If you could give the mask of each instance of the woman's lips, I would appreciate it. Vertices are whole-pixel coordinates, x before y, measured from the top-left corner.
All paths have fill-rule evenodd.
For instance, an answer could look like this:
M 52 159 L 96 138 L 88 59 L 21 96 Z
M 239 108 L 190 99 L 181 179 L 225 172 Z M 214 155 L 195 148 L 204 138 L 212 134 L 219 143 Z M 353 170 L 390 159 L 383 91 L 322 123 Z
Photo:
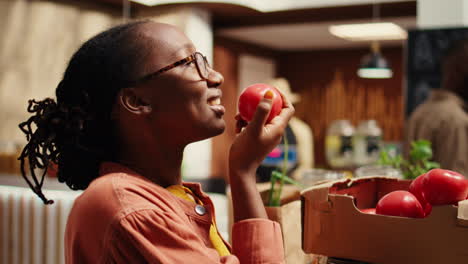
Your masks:
M 215 112 L 217 116 L 223 116 L 225 112 L 225 110 L 224 106 L 219 104 L 220 105 L 210 105 L 210 108 Z
M 216 115 L 220 117 L 224 115 L 225 111 L 225 109 L 223 105 L 221 105 L 221 95 L 214 97 L 210 98 L 207 103 L 212 110 L 216 113 Z

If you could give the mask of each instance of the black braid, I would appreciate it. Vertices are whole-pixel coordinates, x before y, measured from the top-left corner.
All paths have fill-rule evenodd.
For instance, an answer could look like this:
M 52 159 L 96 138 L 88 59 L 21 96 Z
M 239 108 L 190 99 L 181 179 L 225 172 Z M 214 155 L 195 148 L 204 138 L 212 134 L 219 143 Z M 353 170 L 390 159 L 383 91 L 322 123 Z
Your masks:
M 29 100 L 27 112 L 35 114 L 27 120 L 19 125 L 20 128 L 26 135 L 28 142 L 22 151 L 19 159 L 21 162 L 21 171 L 22 175 L 32 190 L 47 204 L 53 203 L 53 201 L 46 199 L 41 189 L 43 184 L 45 173 L 50 161 L 57 162 L 58 152 L 54 142 L 56 135 L 53 131 L 53 128 L 43 124 L 53 125 L 55 120 L 54 115 L 57 106 L 53 99 L 48 98 L 42 101 L 38 102 L 34 100 Z M 25 167 L 25 161 L 26 157 L 29 161 L 29 166 L 30 172 L 33 176 L 34 186 L 26 176 Z M 34 171 L 35 168 L 44 169 L 39 182 Z M 33 123 L 37 125 L 38 129 L 34 132 L 32 127 Z
M 140 39 L 135 27 L 150 21 L 138 21 L 114 27 L 97 35 L 84 43 L 72 57 L 62 79 L 56 90 L 57 102 L 50 98 L 40 101 L 30 100 L 27 111 L 33 115 L 18 126 L 26 136 L 27 142 L 18 159 L 21 161 L 21 172 L 23 177 L 32 190 L 40 197 L 45 204 L 54 203 L 45 197 L 42 191 L 45 176 L 50 163 L 55 163 L 58 167 L 58 181 L 66 183 L 72 190 L 85 189 L 93 179 L 97 178 L 100 163 L 104 161 L 116 161 L 116 144 L 111 113 L 116 96 L 119 90 L 128 86 L 139 76 L 140 66 L 146 55 L 145 42 Z M 31 180 L 27 177 L 26 167 L 28 163 Z M 36 169 L 42 169 L 41 175 L 37 175 Z

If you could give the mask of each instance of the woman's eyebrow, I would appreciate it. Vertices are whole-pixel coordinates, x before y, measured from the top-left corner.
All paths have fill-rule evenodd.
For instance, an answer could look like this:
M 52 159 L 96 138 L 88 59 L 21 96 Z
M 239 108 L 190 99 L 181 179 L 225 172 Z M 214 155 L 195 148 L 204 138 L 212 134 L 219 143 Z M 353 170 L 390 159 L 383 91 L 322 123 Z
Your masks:
M 196 51 L 196 50 L 195 46 L 191 43 L 187 43 L 181 47 L 177 50 L 172 53 L 168 56 L 169 58 L 177 60 L 178 59 L 182 59 L 182 56 L 180 56 L 181 53 L 185 51 L 189 51 L 190 52 L 186 54 L 185 53 L 183 57 L 186 57 L 190 55 Z

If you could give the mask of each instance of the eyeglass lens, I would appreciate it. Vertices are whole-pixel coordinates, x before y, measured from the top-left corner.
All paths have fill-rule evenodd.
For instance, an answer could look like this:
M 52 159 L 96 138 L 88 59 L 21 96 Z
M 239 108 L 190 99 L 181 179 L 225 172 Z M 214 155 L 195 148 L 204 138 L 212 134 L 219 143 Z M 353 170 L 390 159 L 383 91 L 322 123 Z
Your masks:
M 207 79 L 208 77 L 208 67 L 209 67 L 208 63 L 203 55 L 199 53 L 196 53 L 195 55 L 195 59 L 202 78 Z

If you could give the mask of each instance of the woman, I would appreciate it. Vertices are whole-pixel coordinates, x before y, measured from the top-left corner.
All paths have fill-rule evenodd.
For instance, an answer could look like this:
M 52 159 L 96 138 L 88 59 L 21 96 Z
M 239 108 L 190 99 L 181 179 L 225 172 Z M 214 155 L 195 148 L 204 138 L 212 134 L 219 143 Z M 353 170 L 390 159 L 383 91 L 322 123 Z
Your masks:
M 433 160 L 439 163 L 441 168 L 452 170 L 464 175 L 468 175 L 468 70 L 468 39 L 464 39 L 453 42 L 441 57 L 441 88 L 433 88 L 427 100 L 416 108 L 407 121 L 404 148 L 406 156 L 408 157 L 412 141 L 424 139 L 431 142 L 433 151 Z
M 33 167 L 47 167 L 50 161 L 58 164 L 58 178 L 72 189 L 86 189 L 76 201 L 67 222 L 65 241 L 66 263 L 284 263 L 281 232 L 278 224 L 267 219 L 265 210 L 255 184 L 255 170 L 268 153 L 277 145 L 286 126 L 294 111 L 290 103 L 286 101 L 281 114 L 266 125 L 266 119 L 270 110 L 272 93 L 268 91 L 259 105 L 254 118 L 249 124 L 237 117 L 237 136 L 230 150 L 229 163 L 234 212 L 233 243 L 232 248 L 220 237 L 215 224 L 213 206 L 198 184 L 182 183 L 180 173 L 183 150 L 187 144 L 218 135 L 225 130 L 224 109 L 220 104 L 222 75 L 211 68 L 187 37 L 173 26 L 146 21 L 141 21 L 114 27 L 90 39 L 74 54 L 56 91 L 57 103 L 50 99 L 39 102 L 31 101 L 28 110 L 35 115 L 20 126 L 30 140 L 20 158 L 28 158 L 34 179 L 34 185 L 25 177 L 32 188 L 45 202 L 50 202 L 44 196 L 40 187 L 42 183 L 34 175 Z

